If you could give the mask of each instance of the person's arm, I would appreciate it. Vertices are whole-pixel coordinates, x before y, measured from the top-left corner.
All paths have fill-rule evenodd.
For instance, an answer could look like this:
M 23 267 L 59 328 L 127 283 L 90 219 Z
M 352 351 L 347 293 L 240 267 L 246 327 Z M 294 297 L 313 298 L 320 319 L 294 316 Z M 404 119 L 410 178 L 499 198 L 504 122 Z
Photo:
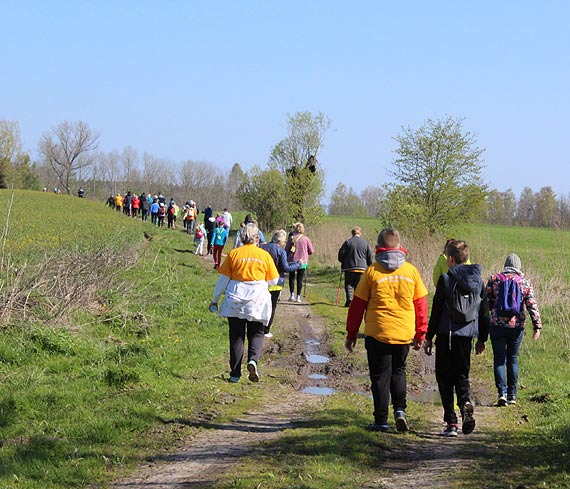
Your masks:
M 373 254 L 372 249 L 369 244 L 368 246 L 367 244 L 367 258 L 366 258 L 368 267 L 369 266 L 371 266 L 373 262 Z
M 346 246 L 347 242 L 345 241 L 341 247 L 338 252 L 338 261 L 342 264 L 344 260 L 346 252 Z
M 433 274 L 432 279 L 433 277 L 433 282 L 435 287 L 438 287 L 437 286 L 439 279 L 444 272 L 443 267 L 443 255 L 440 255 L 438 258 L 434 267 Z
M 210 305 L 217 305 L 220 296 L 224 294 L 225 291 L 230 280 L 229 276 L 223 274 L 219 274 L 218 278 L 213 294 L 212 300 Z
M 313 244 L 309 238 L 305 236 L 305 237 L 307 240 L 307 247 L 308 255 L 312 255 L 314 252 Z
M 533 339 L 537 340 L 540 336 L 542 327 L 542 322 L 537 302 L 534 294 L 534 290 L 533 286 L 530 281 L 526 280 L 528 286 L 527 293 L 524 297 L 524 302 L 532 322 L 534 331 L 533 335 Z
M 445 280 L 443 274 L 438 280 L 432 304 L 432 308 L 430 318 L 429 317 L 427 332 L 424 344 L 424 350 L 427 355 L 432 355 L 433 339 L 436 335 L 440 318 L 444 308 L 445 299 L 445 295 L 444 291 L 445 287 Z
M 428 307 L 427 296 L 425 296 L 420 298 L 413 301 L 414 308 L 415 312 L 415 333 L 413 341 L 415 350 L 419 350 L 423 343 L 427 332 L 428 320 Z
M 278 250 L 278 267 L 277 265 L 278 270 L 282 270 L 287 273 L 295 271 L 302 268 L 303 264 L 301 261 L 293 262 L 288 263 L 287 259 L 287 255 L 285 251 L 280 247 Z
M 346 325 L 347 337 L 345 341 L 345 346 L 348 351 L 352 352 L 357 340 L 358 331 L 366 310 L 368 302 L 356 296 L 354 296 L 349 308 Z
M 490 325 L 489 304 L 487 292 L 487 287 L 483 284 L 481 292 L 481 302 L 479 310 L 478 321 L 478 339 L 475 348 L 476 354 L 484 353 L 485 349 L 485 342 L 487 341 L 489 333 Z

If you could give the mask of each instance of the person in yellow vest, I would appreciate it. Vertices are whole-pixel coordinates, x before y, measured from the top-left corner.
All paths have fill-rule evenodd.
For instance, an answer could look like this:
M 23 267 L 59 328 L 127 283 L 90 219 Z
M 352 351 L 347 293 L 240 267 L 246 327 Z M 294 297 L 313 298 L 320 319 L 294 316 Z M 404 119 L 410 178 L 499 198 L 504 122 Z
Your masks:
M 246 334 L 248 339 L 247 358 L 247 369 L 250 381 L 259 382 L 258 364 L 264 341 L 265 326 L 269 323 L 272 311 L 271 296 L 268 287 L 278 284 L 279 273 L 271 256 L 268 252 L 258 247 L 259 239 L 259 229 L 255 223 L 248 223 L 240 230 L 243 246 L 231 250 L 218 270 L 219 275 L 210 305 L 211 312 L 217 310 L 219 298 L 224 294 L 224 299 L 219 309 L 219 317 L 228 317 L 230 342 L 230 382 L 234 383 L 240 380 Z
M 120 193 L 117 193 L 116 197 L 115 195 L 115 207 L 118 212 L 122 212 L 123 200 L 123 198 Z

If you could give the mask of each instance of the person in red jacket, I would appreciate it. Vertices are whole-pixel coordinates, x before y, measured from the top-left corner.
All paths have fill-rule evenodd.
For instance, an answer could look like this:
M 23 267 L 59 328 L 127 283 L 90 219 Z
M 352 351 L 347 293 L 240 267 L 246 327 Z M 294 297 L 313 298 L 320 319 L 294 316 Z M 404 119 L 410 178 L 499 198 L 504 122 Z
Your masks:
M 397 229 L 385 228 L 379 233 L 376 249 L 375 263 L 365 271 L 356 289 L 348 311 L 346 328 L 347 332 L 345 346 L 350 353 L 356 345 L 359 328 L 363 318 L 365 323 L 364 333 L 374 406 L 374 422 L 368 426 L 367 430 L 385 432 L 389 430 L 388 419 L 390 397 L 391 396 L 397 432 L 408 431 L 409 427 L 405 411 L 406 407 L 406 361 L 411 343 L 416 351 L 421 348 L 427 331 L 428 317 L 427 290 L 416 267 L 405 261 L 407 251 L 400 244 L 400 237 Z

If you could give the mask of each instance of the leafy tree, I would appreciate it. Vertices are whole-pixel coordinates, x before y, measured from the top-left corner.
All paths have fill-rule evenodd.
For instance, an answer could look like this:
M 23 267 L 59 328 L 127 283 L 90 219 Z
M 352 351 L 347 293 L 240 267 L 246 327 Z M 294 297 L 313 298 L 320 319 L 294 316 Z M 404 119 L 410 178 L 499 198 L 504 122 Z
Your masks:
M 557 199 L 552 187 L 547 186 L 540 189 L 535 195 L 535 220 L 534 225 L 540 227 L 553 227 L 557 219 Z
M 521 225 L 526 226 L 531 226 L 535 219 L 535 208 L 536 204 L 535 199 L 535 195 L 533 191 L 530 187 L 524 187 L 520 195 L 517 206 L 516 215 L 517 222 Z
M 13 183 L 15 188 L 34 190 L 41 190 L 41 185 L 40 178 L 35 165 L 31 163 L 30 156 L 26 153 L 19 153 L 14 162 L 12 170 Z
M 99 137 L 98 133 L 94 132 L 87 124 L 81 121 L 72 123 L 65 121 L 41 137 L 39 144 L 39 152 L 55 174 L 61 187 L 69 194 L 71 193 L 71 185 L 77 171 L 90 166 L 93 162 L 92 153 L 97 149 Z
M 239 190 L 242 186 L 247 180 L 247 177 L 245 173 L 242 169 L 239 163 L 235 162 L 228 176 L 227 186 L 228 192 L 229 197 L 227 205 L 229 208 L 234 210 L 238 208 L 240 200 L 237 196 Z
M 353 191 L 352 187 L 348 189 L 343 183 L 339 183 L 332 195 L 329 206 L 329 213 L 330 215 L 363 217 L 367 215 L 367 211 L 358 195 Z
M 318 164 L 318 154 L 323 145 L 325 135 L 331 124 L 330 120 L 322 113 L 315 115 L 309 112 L 298 112 L 292 116 L 288 115 L 288 136 L 273 147 L 270 157 L 270 168 L 279 170 L 285 178 L 285 185 L 288 198 L 288 221 L 299 220 L 315 223 L 324 212 L 319 202 L 324 190 L 324 175 Z
M 486 197 L 486 221 L 491 224 L 512 225 L 514 222 L 517 200 L 515 195 L 511 188 L 503 192 L 497 190 L 493 190 L 488 193 Z
M 360 193 L 360 198 L 370 217 L 379 217 L 385 208 L 386 206 L 386 193 L 382 187 L 374 186 L 368 186 Z
M 254 166 L 246 176 L 246 181 L 237 190 L 237 195 L 245 209 L 255 214 L 261 228 L 265 231 L 273 230 L 279 228 L 286 228 L 288 221 L 288 215 L 287 211 L 288 203 L 285 178 L 281 172 L 275 168 L 271 169 L 263 170 L 258 166 Z
M 391 175 L 397 184 L 392 187 L 386 187 L 389 205 L 389 214 L 396 225 L 411 219 L 407 213 L 412 209 L 423 216 L 420 220 L 432 233 L 460 221 L 471 220 L 478 217 L 483 208 L 487 187 L 482 178 L 482 162 L 481 157 L 483 150 L 476 147 L 476 138 L 472 133 L 463 131 L 462 120 L 449 117 L 443 119 L 429 119 L 418 129 L 402 128 L 402 133 L 394 138 L 398 145 Z M 401 201 L 404 196 L 407 202 Z

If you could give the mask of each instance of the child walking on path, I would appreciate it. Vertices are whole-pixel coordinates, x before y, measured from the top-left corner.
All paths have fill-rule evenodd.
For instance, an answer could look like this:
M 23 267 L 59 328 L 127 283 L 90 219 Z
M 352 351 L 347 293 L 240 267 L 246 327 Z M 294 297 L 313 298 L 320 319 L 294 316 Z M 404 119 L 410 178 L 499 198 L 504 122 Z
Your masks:
M 359 282 L 348 310 L 345 347 L 351 353 L 356 344 L 359 327 L 364 316 L 365 324 L 365 346 L 367 353 L 374 407 L 374 422 L 368 426 L 367 430 L 385 432 L 389 430 L 388 422 L 389 402 L 391 397 L 397 431 L 403 432 L 409 429 L 406 414 L 406 362 L 411 342 L 415 350 L 421 349 L 427 327 L 427 290 L 416 267 L 404 261 L 407 251 L 401 247 L 399 234 L 395 229 L 387 228 L 381 231 L 378 237 L 375 258 L 377 262 L 367 268 Z
M 226 243 L 227 239 L 227 233 L 223 225 L 223 221 L 221 220 L 217 222 L 217 226 L 213 234 L 213 238 L 212 242 L 213 246 L 213 252 L 214 268 L 217 269 L 221 265 L 222 257 L 222 252 Z
M 485 286 L 481 277 L 482 266 L 476 264 L 468 265 L 469 248 L 465 241 L 453 241 L 447 245 L 446 254 L 449 271 L 438 279 L 424 347 L 426 355 L 431 355 L 435 335 L 436 357 L 435 366 L 436 378 L 444 411 L 444 421 L 446 425 L 442 435 L 450 437 L 457 436 L 458 419 L 454 407 L 454 390 L 457 397 L 457 402 L 462 418 L 462 432 L 467 435 L 475 429 L 474 407 L 471 401 L 469 377 L 472 345 L 472 338 L 478 337 L 475 349 L 477 354 L 484 352 L 489 330 L 489 312 Z
M 204 226 L 201 222 L 196 228 L 195 236 L 196 248 L 195 254 L 198 255 L 203 256 L 203 247 L 205 239 L 206 231 Z

